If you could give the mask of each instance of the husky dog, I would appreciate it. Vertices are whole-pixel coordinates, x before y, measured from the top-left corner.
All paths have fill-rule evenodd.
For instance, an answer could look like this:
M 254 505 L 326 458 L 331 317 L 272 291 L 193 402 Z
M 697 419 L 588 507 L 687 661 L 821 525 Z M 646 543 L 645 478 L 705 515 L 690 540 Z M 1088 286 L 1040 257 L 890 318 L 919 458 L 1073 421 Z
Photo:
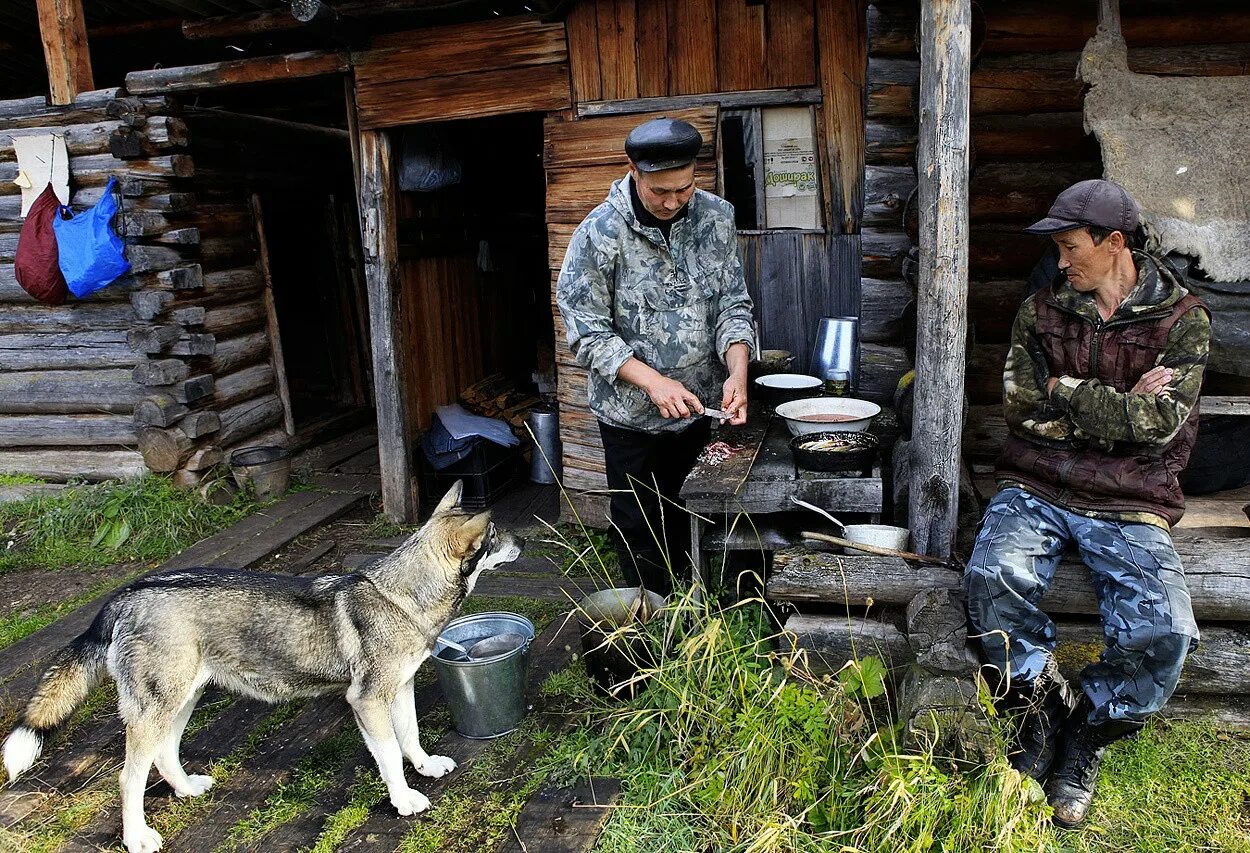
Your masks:
M 427 523 L 389 556 L 361 572 L 305 578 L 225 569 L 188 569 L 149 575 L 122 589 L 103 608 L 88 630 L 61 650 L 44 674 L 20 724 L 3 744 L 3 759 L 11 780 L 34 764 L 48 735 L 72 715 L 106 671 L 117 683 L 119 712 L 126 725 L 126 759 L 120 775 L 123 839 L 129 853 L 151 853 L 161 848 L 163 838 L 146 823 L 142 804 L 152 762 L 179 798 L 202 795 L 213 785 L 211 776 L 186 774 L 179 758 L 180 737 L 205 687 L 215 685 L 269 702 L 333 693 L 345 695 L 398 814 L 408 816 L 431 807 L 428 798 L 406 784 L 402 761 L 405 757 L 422 776 L 441 777 L 456 768 L 451 758 L 427 754 L 419 742 L 413 682 L 414 673 L 431 653 L 436 639 L 473 587 L 480 573 L 518 558 L 522 546 L 516 537 L 496 531 L 488 513 L 473 515 L 457 509 L 463 486 L 458 481 L 444 497 Z

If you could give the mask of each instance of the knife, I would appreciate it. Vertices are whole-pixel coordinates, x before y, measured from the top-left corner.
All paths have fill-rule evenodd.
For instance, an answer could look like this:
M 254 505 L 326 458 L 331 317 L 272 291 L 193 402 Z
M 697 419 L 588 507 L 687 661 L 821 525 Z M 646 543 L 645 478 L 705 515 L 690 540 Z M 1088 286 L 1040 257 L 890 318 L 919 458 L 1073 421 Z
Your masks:
M 732 413 L 724 410 L 708 407 L 704 407 L 703 416 L 705 416 L 727 421 L 733 417 Z

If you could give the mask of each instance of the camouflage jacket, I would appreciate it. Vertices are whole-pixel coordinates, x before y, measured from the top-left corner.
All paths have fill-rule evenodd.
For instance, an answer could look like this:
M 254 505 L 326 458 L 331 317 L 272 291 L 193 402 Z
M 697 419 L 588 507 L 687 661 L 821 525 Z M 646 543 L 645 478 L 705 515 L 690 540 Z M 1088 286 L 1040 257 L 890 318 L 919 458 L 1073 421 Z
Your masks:
M 1183 515 L 1184 501 L 1176 478 L 1187 461 L 1197 430 L 1197 402 L 1209 348 L 1210 322 L 1206 308 L 1183 287 L 1171 269 L 1150 255 L 1134 251 L 1139 283 L 1109 319 L 1103 322 L 1091 295 L 1079 293 L 1063 277 L 1027 299 L 1018 311 L 1004 373 L 1004 414 L 1011 434 L 997 465 L 1000 485 L 1018 485 L 1058 505 L 1090 516 L 1171 525 Z M 1131 388 L 1144 373 L 1159 364 L 1173 368 L 1176 375 L 1164 394 L 1131 393 Z M 1049 397 L 1045 388 L 1051 375 L 1060 380 Z
M 755 352 L 752 309 L 737 251 L 735 220 L 731 204 L 714 195 L 698 189 L 689 202 L 689 215 L 673 224 L 667 242 L 659 229 L 642 225 L 633 212 L 627 176 L 613 183 L 607 199 L 592 211 L 574 232 L 557 282 L 556 296 L 572 353 L 589 374 L 588 391 L 590 408 L 598 419 L 610 425 L 647 432 L 684 430 L 691 420 L 664 419 L 643 390 L 617 378 L 619 369 L 632 356 L 679 382 L 708 405 L 719 406 L 728 372 L 723 359 L 731 343 L 744 342 Z

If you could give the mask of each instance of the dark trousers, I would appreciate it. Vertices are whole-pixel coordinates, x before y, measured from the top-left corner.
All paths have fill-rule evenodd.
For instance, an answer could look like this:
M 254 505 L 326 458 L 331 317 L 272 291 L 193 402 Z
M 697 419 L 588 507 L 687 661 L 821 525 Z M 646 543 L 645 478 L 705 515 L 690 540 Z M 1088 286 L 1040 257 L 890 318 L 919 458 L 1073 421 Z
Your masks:
M 677 493 L 711 435 L 711 421 L 701 418 L 681 432 L 647 433 L 599 424 L 604 448 L 607 480 L 611 490 L 610 513 L 614 528 L 612 534 L 623 573 L 631 585 L 641 584 L 663 596 L 671 593 L 673 574 L 684 577 L 689 571 L 690 534 L 689 518 Z

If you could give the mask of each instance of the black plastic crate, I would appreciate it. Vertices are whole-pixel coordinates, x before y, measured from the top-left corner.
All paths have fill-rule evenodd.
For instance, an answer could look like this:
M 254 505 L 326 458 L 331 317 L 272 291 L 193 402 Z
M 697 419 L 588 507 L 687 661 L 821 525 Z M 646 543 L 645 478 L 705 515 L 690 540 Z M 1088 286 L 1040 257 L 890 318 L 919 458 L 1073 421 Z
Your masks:
M 522 468 L 521 446 L 507 448 L 485 440 L 476 443 L 470 454 L 458 462 L 440 471 L 435 471 L 418 447 L 417 453 L 421 474 L 420 480 L 423 500 L 438 501 L 458 479 L 464 483 L 461 505 L 465 510 L 480 511 L 499 499 L 517 480 Z

